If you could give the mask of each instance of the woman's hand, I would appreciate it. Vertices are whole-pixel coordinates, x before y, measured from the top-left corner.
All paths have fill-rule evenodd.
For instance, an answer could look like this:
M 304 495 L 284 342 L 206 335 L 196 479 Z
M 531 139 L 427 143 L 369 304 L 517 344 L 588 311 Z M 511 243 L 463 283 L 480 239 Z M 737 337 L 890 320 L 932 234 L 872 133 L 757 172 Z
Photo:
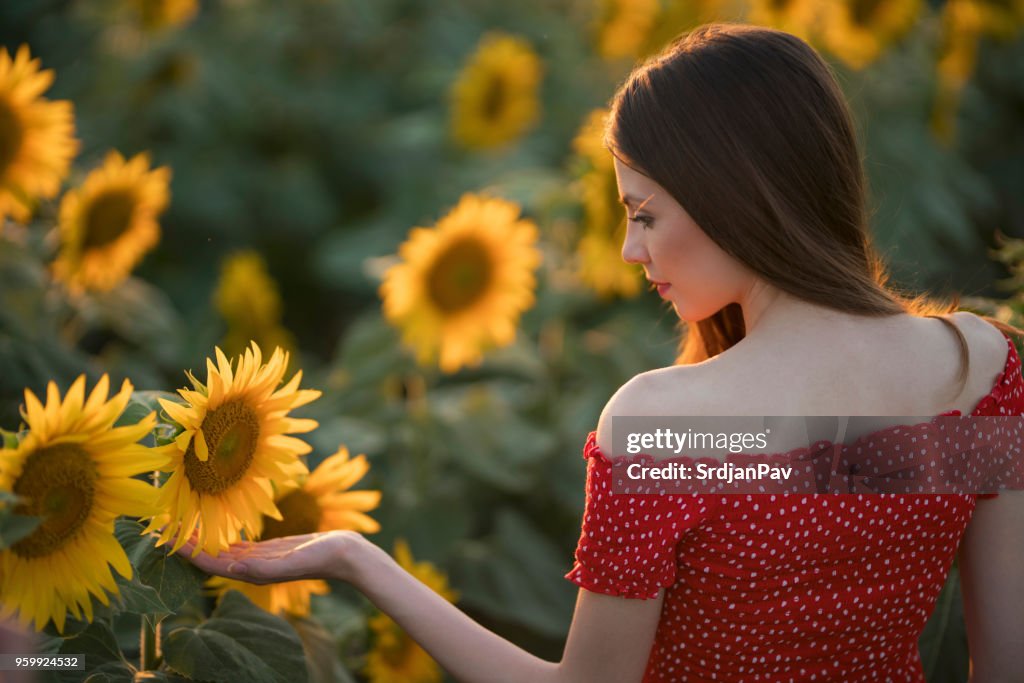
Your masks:
M 193 536 L 177 551 L 199 568 L 208 573 L 258 584 L 263 584 L 305 579 L 335 579 L 350 580 L 354 552 L 366 541 L 360 534 L 352 531 L 330 531 L 278 538 L 257 542 L 243 542 L 232 545 L 215 557 L 203 551 L 192 557 L 197 537 Z

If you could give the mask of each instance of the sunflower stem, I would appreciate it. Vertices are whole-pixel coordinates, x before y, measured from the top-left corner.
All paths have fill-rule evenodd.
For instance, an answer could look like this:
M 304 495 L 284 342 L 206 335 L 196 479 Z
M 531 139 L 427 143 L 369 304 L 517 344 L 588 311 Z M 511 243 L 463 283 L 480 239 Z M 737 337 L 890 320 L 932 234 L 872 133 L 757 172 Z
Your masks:
M 150 615 L 142 613 L 142 631 L 139 637 L 139 671 L 148 671 L 155 670 L 162 654 L 160 650 L 160 622 L 151 621 Z M 154 486 L 160 487 L 160 471 L 155 469 L 151 475 Z
M 159 623 L 147 615 L 143 615 L 141 624 L 140 647 L 140 671 L 154 670 L 161 655 L 160 632 Z

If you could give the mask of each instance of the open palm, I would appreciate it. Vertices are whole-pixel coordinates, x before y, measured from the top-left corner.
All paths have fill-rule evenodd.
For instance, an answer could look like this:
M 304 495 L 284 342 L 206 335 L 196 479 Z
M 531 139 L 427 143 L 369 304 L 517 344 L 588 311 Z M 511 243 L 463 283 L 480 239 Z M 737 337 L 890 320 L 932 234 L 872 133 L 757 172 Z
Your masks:
M 258 584 L 263 584 L 306 579 L 344 578 L 339 571 L 345 547 L 353 542 L 360 534 L 349 531 L 329 531 L 276 538 L 258 542 L 248 541 L 234 544 L 214 557 L 202 550 L 194 556 L 197 537 L 190 538 L 178 551 L 199 568 L 208 573 Z

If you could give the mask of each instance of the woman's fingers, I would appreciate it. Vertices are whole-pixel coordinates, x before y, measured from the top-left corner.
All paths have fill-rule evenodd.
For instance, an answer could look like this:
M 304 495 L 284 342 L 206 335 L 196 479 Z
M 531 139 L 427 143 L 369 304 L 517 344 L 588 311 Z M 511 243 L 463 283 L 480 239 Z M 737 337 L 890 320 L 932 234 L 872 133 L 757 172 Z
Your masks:
M 312 570 L 309 566 L 317 550 L 313 546 L 322 534 L 314 533 L 305 535 L 277 538 L 259 542 L 244 541 L 233 545 L 221 551 L 215 556 L 204 551 L 195 552 L 198 538 L 195 534 L 176 551 L 206 573 L 258 583 L 265 583 L 306 578 Z

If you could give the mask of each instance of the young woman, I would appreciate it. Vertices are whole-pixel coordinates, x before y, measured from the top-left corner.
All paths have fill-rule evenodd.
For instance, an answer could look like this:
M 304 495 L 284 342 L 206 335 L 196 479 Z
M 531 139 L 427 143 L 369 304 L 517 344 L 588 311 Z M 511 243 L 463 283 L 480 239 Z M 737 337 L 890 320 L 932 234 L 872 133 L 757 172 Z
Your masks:
M 387 554 L 355 532 L 317 534 L 239 545 L 215 558 L 200 553 L 193 561 L 208 572 L 259 583 L 318 577 L 342 578 L 361 590 L 460 681 L 498 683 L 673 681 L 924 681 L 917 642 L 958 548 L 974 683 L 1020 680 L 1024 625 L 1024 491 L 1008 491 L 982 499 L 976 495 L 613 495 L 610 491 L 611 417 L 631 415 L 1023 415 L 1024 387 L 1019 358 L 1006 335 L 1018 330 L 920 298 L 907 299 L 885 287 L 885 272 L 869 241 L 860 155 L 846 104 L 828 66 L 805 42 L 783 32 L 747 26 L 715 24 L 692 31 L 636 70 L 615 96 L 607 136 L 628 221 L 622 257 L 643 267 L 649 280 L 688 326 L 678 365 L 637 375 L 612 396 L 587 442 L 587 502 L 575 565 L 567 577 L 581 588 L 562 661 L 542 661 L 485 629 L 402 570 Z

